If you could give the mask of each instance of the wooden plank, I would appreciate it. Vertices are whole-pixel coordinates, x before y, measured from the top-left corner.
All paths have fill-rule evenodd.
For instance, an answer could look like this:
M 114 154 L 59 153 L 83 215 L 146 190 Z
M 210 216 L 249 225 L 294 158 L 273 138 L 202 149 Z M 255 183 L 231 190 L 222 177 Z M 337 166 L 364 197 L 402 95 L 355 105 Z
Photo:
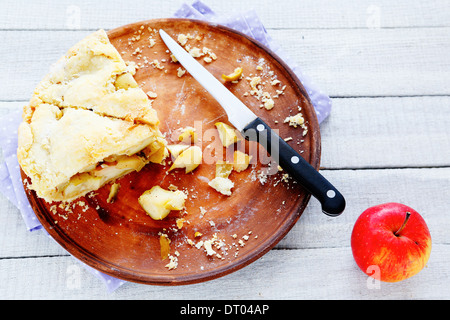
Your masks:
M 412 29 L 378 29 L 308 30 L 272 30 L 270 33 L 293 61 L 297 62 L 303 71 L 320 86 L 323 91 L 334 97 L 450 95 L 450 62 L 447 58 L 450 51 L 450 28 L 430 28 Z M 42 77 L 47 73 L 51 65 L 73 45 L 92 31 L 0 31 L 0 36 L 9 48 L 0 52 L 0 59 L 5 62 L 0 66 L 0 101 L 28 100 L 33 90 Z
M 333 107 L 330 117 L 321 124 L 322 155 L 321 168 L 335 170 L 341 168 L 348 169 L 424 167 L 437 167 L 450 166 L 450 97 L 391 97 L 387 98 L 355 98 L 333 99 Z M 0 102 L 0 115 L 23 106 L 26 102 Z
M 450 28 L 412 28 L 408 29 L 314 30 L 272 30 L 270 33 L 274 39 L 292 59 L 298 63 L 304 73 L 320 85 L 323 91 L 334 97 L 375 96 L 409 96 L 432 95 L 450 95 L 450 90 L 446 84 L 450 82 L 450 62 L 447 58 L 450 52 L 450 43 L 443 39 L 448 39 L 450 35 Z
M 335 219 L 322 214 L 319 203 L 316 199 L 312 198 L 305 211 L 297 223 L 283 240 L 278 244 L 277 248 L 295 249 L 302 248 L 341 247 L 350 246 L 350 237 L 355 221 L 364 210 L 375 205 L 391 202 L 402 203 L 411 207 L 420 213 L 426 221 L 435 244 L 449 244 L 447 233 L 450 227 L 450 217 L 446 214 L 448 205 L 448 197 L 450 190 L 448 182 L 450 178 L 450 168 L 431 168 L 427 169 L 347 170 L 328 170 L 322 171 L 323 175 L 333 182 L 346 198 L 347 206 L 343 214 Z
M 380 283 L 379 289 L 368 286 L 368 282 L 373 285 L 354 263 L 350 248 L 325 248 L 310 250 L 273 250 L 254 264 L 235 273 L 210 283 L 201 284 L 191 288 L 186 288 L 180 292 L 179 288 L 171 288 L 170 293 L 181 300 L 191 297 L 201 299 L 209 298 L 224 299 L 245 297 L 249 299 L 373 299 L 404 299 L 429 297 L 442 298 L 449 297 L 448 285 L 450 284 L 448 268 L 445 267 L 450 259 L 447 245 L 440 245 L 435 247 L 434 256 L 430 260 L 427 268 L 418 275 L 401 283 L 394 284 Z M 135 295 L 130 291 L 138 287 L 126 284 L 123 288 L 127 295 Z M 168 293 L 164 289 L 161 299 Z
M 331 169 L 342 168 L 430 167 L 450 166 L 450 97 L 417 97 L 393 98 L 380 98 L 333 99 L 333 109 L 329 118 L 321 124 L 322 148 L 322 167 Z
M 304 249 L 330 247 L 345 247 L 349 245 L 350 236 L 354 223 L 359 215 L 367 208 L 379 204 L 389 202 L 398 202 L 406 204 L 421 213 L 428 225 L 433 238 L 433 242 L 439 244 L 448 244 L 447 231 L 450 227 L 450 218 L 445 214 L 448 204 L 450 168 L 432 168 L 428 169 L 349 170 L 326 170 L 322 172 L 346 196 L 347 206 L 345 212 L 337 218 L 331 218 L 321 213 L 320 204 L 313 197 L 299 221 L 288 234 L 275 248 L 282 249 Z M 3 213 L 0 217 L 0 241 L 1 245 L 0 258 L 22 257 L 46 255 L 66 255 L 65 251 L 47 237 L 26 231 L 25 226 L 17 210 L 1 196 L 0 201 L 0 209 Z
M 304 250 L 273 250 L 254 263 L 234 273 L 212 281 L 194 285 L 174 287 L 161 287 L 130 283 L 126 283 L 110 295 L 101 281 L 87 271 L 70 257 L 19 259 L 0 259 L 0 282 L 0 297 L 5 299 L 139 299 L 164 300 L 168 298 L 181 300 L 242 299 L 362 299 L 449 299 L 450 274 L 447 267 L 450 262 L 450 251 L 447 245 L 435 245 L 427 267 L 414 277 L 398 283 L 382 283 L 373 281 L 360 271 L 354 262 L 350 247 L 338 248 L 323 248 Z
M 394 2 L 386 0 L 363 0 L 359 1 L 349 0 L 336 1 L 332 0 L 286 0 L 275 3 L 252 0 L 243 1 L 237 0 L 222 1 L 212 0 L 203 1 L 219 14 L 226 15 L 234 14 L 254 9 L 267 28 L 378 28 L 433 27 L 450 26 L 450 13 L 447 0 L 433 0 L 424 2 L 403 0 Z M 32 2 L 25 0 L 1 1 L 0 6 L 0 29 L 46 29 L 50 30 L 73 29 L 94 30 L 100 28 L 112 28 L 132 22 L 156 18 L 171 17 L 184 1 L 180 0 L 162 1 L 157 3 L 144 0 L 134 0 L 132 4 L 125 2 L 118 2 L 113 5 L 108 0 L 94 1 L 85 0 L 74 2 L 70 0 Z

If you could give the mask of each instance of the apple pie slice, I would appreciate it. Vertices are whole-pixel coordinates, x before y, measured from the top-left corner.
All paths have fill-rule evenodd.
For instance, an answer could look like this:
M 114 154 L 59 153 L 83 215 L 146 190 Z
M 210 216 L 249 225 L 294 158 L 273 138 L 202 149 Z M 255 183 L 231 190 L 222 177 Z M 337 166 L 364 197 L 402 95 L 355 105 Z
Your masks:
M 148 98 L 133 78 L 134 70 L 125 63 L 111 43 L 103 30 L 99 30 L 78 43 L 61 58 L 46 77 L 39 83 L 28 105 L 24 107 L 23 120 L 19 127 L 18 160 L 22 169 L 31 180 L 30 188 L 36 191 L 37 195 L 49 202 L 72 200 L 99 188 L 105 184 L 133 171 L 138 171 L 149 162 L 161 163 L 168 154 L 166 147 L 167 143 L 159 129 L 159 119 Z

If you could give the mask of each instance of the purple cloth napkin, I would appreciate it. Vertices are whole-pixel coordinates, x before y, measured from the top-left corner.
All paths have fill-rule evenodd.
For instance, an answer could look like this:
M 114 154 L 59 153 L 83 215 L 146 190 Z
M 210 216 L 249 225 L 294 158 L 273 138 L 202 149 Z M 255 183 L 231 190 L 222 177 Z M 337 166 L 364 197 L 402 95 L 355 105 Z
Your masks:
M 320 123 L 329 115 L 331 108 L 331 101 L 329 97 L 320 90 L 302 73 L 297 65 L 285 55 L 279 46 L 271 39 L 255 12 L 251 11 L 231 16 L 220 16 L 200 1 L 195 1 L 190 5 L 185 3 L 175 12 L 174 17 L 195 19 L 213 22 L 227 26 L 243 33 L 255 39 L 271 49 L 275 53 L 291 68 L 301 81 L 308 93 L 315 109 Z M 18 127 L 22 119 L 22 108 L 11 112 L 0 119 L 0 146 L 2 150 L 3 158 L 4 163 L 0 163 L 0 191 L 18 208 L 29 231 L 37 230 L 41 230 L 46 233 L 36 216 L 28 201 L 21 181 L 20 170 L 16 154 L 17 144 L 18 146 L 17 131 Z M 80 262 L 88 270 L 94 274 L 104 282 L 109 292 L 111 292 L 127 282 L 104 274 Z

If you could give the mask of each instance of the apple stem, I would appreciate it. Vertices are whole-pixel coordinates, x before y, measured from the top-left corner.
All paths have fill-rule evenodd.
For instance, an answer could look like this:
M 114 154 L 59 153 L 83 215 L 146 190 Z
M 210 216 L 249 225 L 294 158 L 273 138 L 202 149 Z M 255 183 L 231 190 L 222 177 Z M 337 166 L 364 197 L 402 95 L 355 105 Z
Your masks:
M 406 212 L 405 220 L 404 221 L 402 225 L 399 230 L 394 233 L 394 235 L 398 237 L 401 231 L 402 231 L 406 224 L 411 214 L 410 212 Z

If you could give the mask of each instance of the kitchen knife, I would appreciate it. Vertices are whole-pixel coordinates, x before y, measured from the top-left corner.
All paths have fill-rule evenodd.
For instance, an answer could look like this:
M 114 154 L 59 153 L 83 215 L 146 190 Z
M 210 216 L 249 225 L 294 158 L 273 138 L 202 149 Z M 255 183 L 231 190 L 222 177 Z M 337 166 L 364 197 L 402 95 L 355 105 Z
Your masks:
M 291 147 L 270 128 L 263 120 L 258 117 L 248 108 L 218 80 L 183 48 L 163 30 L 158 30 L 162 39 L 171 52 L 186 70 L 214 97 L 227 113 L 228 119 L 243 135 L 246 139 L 259 142 L 268 152 L 271 156 L 291 177 L 297 181 L 317 199 L 321 204 L 323 212 L 330 216 L 338 216 L 345 210 L 345 200 L 341 193 L 297 152 Z

